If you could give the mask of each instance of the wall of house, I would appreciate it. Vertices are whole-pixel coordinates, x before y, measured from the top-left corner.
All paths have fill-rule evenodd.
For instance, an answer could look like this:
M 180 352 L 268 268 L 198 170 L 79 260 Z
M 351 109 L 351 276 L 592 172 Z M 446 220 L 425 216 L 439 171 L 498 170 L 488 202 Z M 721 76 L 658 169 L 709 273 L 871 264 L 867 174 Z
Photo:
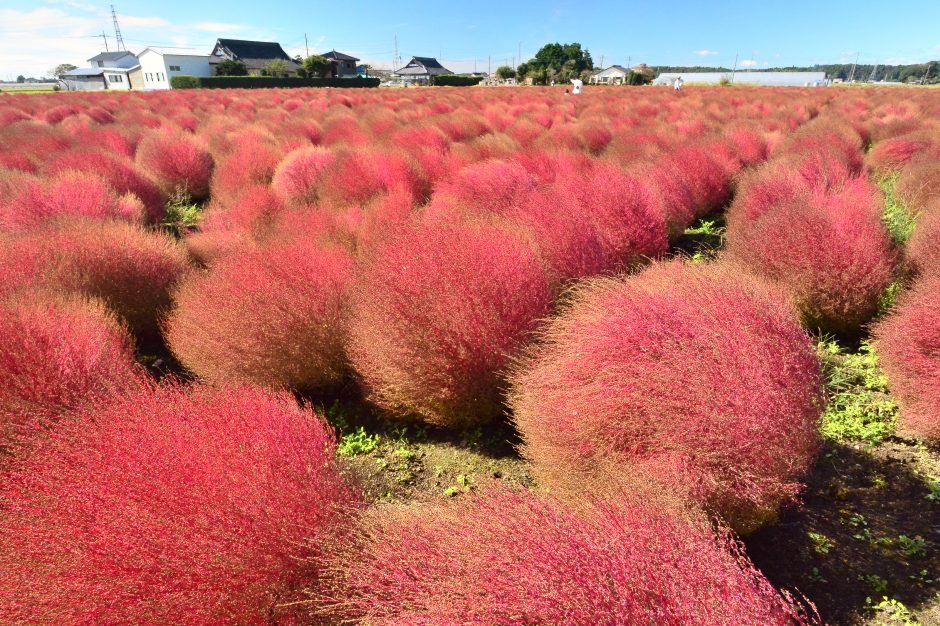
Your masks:
M 130 83 L 126 72 L 120 72 L 116 71 L 110 72 L 105 68 L 104 75 L 104 80 L 106 81 L 107 87 L 110 90 L 126 91 L 130 89 Z
M 209 56 L 162 55 L 151 51 L 146 51 L 139 56 L 143 81 L 143 89 L 151 90 L 158 89 L 170 89 L 170 78 L 176 75 L 211 76 L 211 70 L 208 62 Z
M 128 77 L 131 90 L 140 90 L 144 89 L 144 85 L 143 74 L 142 70 L 138 66 L 138 68 L 128 73 Z
M 101 76 L 91 76 L 89 77 L 69 77 L 64 80 L 68 86 L 69 91 L 101 91 L 106 89 L 104 81 Z

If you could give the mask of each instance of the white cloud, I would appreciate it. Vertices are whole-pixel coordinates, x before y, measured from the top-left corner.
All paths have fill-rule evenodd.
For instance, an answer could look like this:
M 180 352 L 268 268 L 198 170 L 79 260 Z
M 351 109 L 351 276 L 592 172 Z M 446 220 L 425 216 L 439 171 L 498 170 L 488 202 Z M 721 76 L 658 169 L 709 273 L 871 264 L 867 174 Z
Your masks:
M 697 56 L 701 57 L 716 56 L 720 53 L 719 52 L 706 49 L 702 49 L 704 50 L 699 50 L 692 52 Z
M 221 33 L 242 32 L 253 28 L 247 25 L 221 22 L 199 22 L 191 25 L 192 29 L 214 33 Z
M 753 67 L 757 65 L 757 61 L 756 61 L 752 59 L 745 59 L 740 62 L 741 67 Z

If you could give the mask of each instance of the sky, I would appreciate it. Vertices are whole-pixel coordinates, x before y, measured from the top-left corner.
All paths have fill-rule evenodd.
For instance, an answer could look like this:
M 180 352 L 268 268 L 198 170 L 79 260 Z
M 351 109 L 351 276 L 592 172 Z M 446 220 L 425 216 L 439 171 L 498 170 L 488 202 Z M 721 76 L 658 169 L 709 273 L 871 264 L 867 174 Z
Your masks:
M 854 62 L 898 64 L 940 59 L 940 3 L 935 0 L 900 0 L 889 5 L 868 0 L 791 0 L 784 2 L 669 0 L 646 2 L 556 0 L 548 2 L 477 0 L 470 2 L 322 2 L 318 0 L 281 0 L 277 2 L 182 0 L 114 0 L 126 48 L 135 54 L 148 46 L 192 47 L 209 53 L 217 37 L 278 41 L 292 55 L 336 50 L 354 55 L 378 68 L 392 69 L 397 36 L 398 55 L 405 63 L 414 55 L 436 57 L 453 72 L 482 71 L 528 58 L 547 42 L 578 42 L 591 51 L 596 65 L 628 64 L 732 66 L 738 57 L 738 68 Z M 110 49 L 116 49 L 110 5 L 91 0 L 0 0 L 0 79 L 11 80 L 18 75 L 42 77 L 61 62 L 87 67 L 87 59 L 104 50 L 103 31 Z

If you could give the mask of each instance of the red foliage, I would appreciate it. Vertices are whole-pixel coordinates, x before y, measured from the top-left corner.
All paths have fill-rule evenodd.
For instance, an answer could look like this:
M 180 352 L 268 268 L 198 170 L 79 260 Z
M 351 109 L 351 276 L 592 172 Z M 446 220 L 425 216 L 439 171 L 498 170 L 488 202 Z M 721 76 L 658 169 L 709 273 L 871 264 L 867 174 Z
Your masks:
M 905 253 L 907 264 L 907 269 L 914 273 L 926 273 L 936 268 L 940 268 L 940 199 L 932 202 L 918 219 L 913 233 L 906 243 Z
M 139 144 L 136 155 L 137 164 L 144 170 L 148 172 L 166 194 L 172 196 L 178 194 L 195 199 L 203 199 L 208 195 L 214 164 L 213 159 L 208 150 L 189 134 L 184 132 L 171 132 L 163 128 L 158 131 L 147 134 Z
M 598 279 L 577 290 L 570 306 L 549 324 L 529 359 L 514 373 L 511 405 L 529 457 L 543 485 L 565 490 L 583 485 L 586 476 L 616 484 L 649 481 L 674 491 L 716 513 L 739 531 L 751 531 L 773 516 L 782 500 L 794 495 L 818 448 L 817 422 L 824 404 L 820 368 L 810 339 L 800 327 L 791 306 L 781 293 L 735 267 L 690 265 L 674 262 L 657 265 L 629 279 Z
M 334 598 L 321 612 L 332 618 L 379 625 L 403 624 L 468 625 L 553 624 L 592 626 L 599 624 L 632 624 L 734 626 L 743 624 L 786 625 L 814 623 L 817 617 L 778 593 L 744 556 L 739 546 L 725 530 L 715 534 L 700 520 L 682 518 L 625 497 L 615 502 L 592 499 L 573 509 L 551 499 L 531 493 L 492 488 L 483 495 L 463 498 L 449 505 L 385 506 L 365 515 L 352 540 L 329 554 Z
M 524 240 L 497 226 L 462 222 L 449 225 L 436 223 L 412 227 L 378 245 L 355 290 L 349 349 L 353 365 L 362 379 L 371 400 L 389 412 L 402 417 L 417 416 L 435 424 L 451 426 L 477 425 L 498 417 L 502 410 L 500 391 L 504 366 L 551 307 L 552 295 L 541 260 Z
M 279 197 L 286 202 L 297 205 L 304 205 L 314 203 L 318 198 L 318 186 L 324 170 L 336 159 L 336 155 L 328 149 L 311 146 L 296 149 L 287 155 L 278 166 L 273 176 L 272 187 Z
M 524 195 L 535 187 L 535 181 L 523 165 L 512 161 L 490 160 L 465 166 L 453 176 L 439 183 L 435 192 L 450 198 L 473 213 L 480 214 L 487 212 L 503 214 L 516 204 Z
M 895 193 L 909 211 L 914 214 L 924 210 L 930 203 L 940 201 L 940 163 L 935 159 L 922 159 L 913 161 L 902 169 L 895 188 Z
M 880 363 L 887 376 L 890 390 L 900 405 L 899 429 L 914 436 L 940 442 L 940 275 L 930 273 L 919 280 L 909 292 L 902 295 L 892 314 L 877 324 L 874 330 L 877 351 L 880 356 Z
M 60 298 L 28 292 L 0 302 L 0 369 L 4 373 L 0 380 L 0 451 L 22 437 L 30 437 L 35 429 L 49 426 L 55 419 L 108 397 L 112 394 L 133 388 L 142 372 L 134 362 L 132 345 L 126 331 L 102 304 L 78 298 Z
M 300 242 L 249 251 L 221 258 L 206 273 L 192 274 L 175 292 L 175 308 L 165 324 L 165 334 L 169 345 L 184 366 L 210 382 L 250 382 L 267 386 L 309 390 L 337 384 L 346 371 L 345 353 L 346 291 L 352 272 L 352 261 L 345 253 Z
M 913 158 L 931 146 L 931 142 L 926 138 L 917 138 L 913 136 L 901 136 L 903 137 L 890 138 L 875 144 L 866 157 L 867 168 L 877 175 L 882 176 L 899 171 Z
M 794 297 L 808 326 L 838 333 L 853 333 L 875 313 L 881 296 L 894 277 L 896 256 L 890 237 L 880 218 L 878 190 L 864 179 L 852 179 L 835 194 L 802 194 L 778 204 L 755 219 L 729 218 L 727 240 L 729 253 L 755 272 L 780 282 Z
M 126 223 L 73 219 L 50 222 L 30 230 L 11 234 L 0 240 L 0 293 L 26 286 L 36 286 L 63 293 L 73 293 L 100 298 L 125 321 L 137 336 L 152 336 L 158 332 L 157 321 L 170 302 L 169 290 L 186 269 L 188 264 L 185 250 L 169 236 L 148 232 Z
M 335 468 L 333 435 L 317 415 L 297 407 L 292 397 L 244 388 L 186 388 L 172 384 L 164 388 L 147 386 L 138 392 L 62 424 L 0 484 L 4 511 L 0 521 L 0 609 L 9 623 L 127 623 L 259 624 L 290 617 L 288 609 L 277 607 L 299 583 L 315 575 L 307 560 L 317 555 L 325 532 L 341 518 L 337 506 L 355 502 L 356 496 Z

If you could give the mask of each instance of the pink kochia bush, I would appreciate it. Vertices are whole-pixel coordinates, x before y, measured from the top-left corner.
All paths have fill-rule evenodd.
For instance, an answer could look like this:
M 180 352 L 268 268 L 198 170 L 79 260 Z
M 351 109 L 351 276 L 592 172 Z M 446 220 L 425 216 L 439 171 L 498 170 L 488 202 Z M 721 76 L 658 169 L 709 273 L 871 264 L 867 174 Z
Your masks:
M 168 236 L 147 231 L 124 222 L 81 219 L 60 219 L 33 229 L 0 237 L 0 295 L 26 287 L 39 287 L 61 293 L 71 293 L 98 298 L 107 304 L 136 335 L 148 337 L 158 334 L 158 320 L 170 303 L 169 291 L 188 267 L 185 249 Z
M 289 601 L 292 589 L 316 576 L 308 561 L 318 554 L 324 534 L 341 518 L 339 506 L 356 504 L 357 493 L 342 479 L 335 464 L 333 432 L 310 410 L 298 408 L 292 396 L 245 388 L 185 388 L 172 383 L 164 387 L 152 386 L 63 424 L 7 475 L 0 488 L 4 508 L 0 523 L 0 610 L 6 623 L 112 623 L 263 624 L 289 618 L 279 606 Z
M 167 342 L 182 364 L 206 380 L 217 382 L 237 381 L 307 390 L 323 388 L 338 383 L 346 371 L 345 344 L 346 290 L 352 275 L 352 260 L 345 252 L 303 243 L 291 243 L 253 250 L 223 258 L 212 264 L 207 272 L 193 273 L 175 292 L 175 308 L 164 326 Z
M 279 197 L 286 202 L 296 205 L 310 204 L 317 200 L 320 178 L 326 168 L 335 161 L 336 157 L 334 153 L 327 149 L 313 146 L 299 148 L 289 153 L 277 167 L 272 182 L 272 188 Z
M 461 222 L 451 225 L 435 223 L 409 227 L 377 247 L 356 285 L 350 335 L 350 356 L 371 400 L 382 408 L 401 417 L 417 416 L 433 424 L 458 427 L 476 425 L 495 419 L 502 411 L 500 389 L 506 364 L 552 307 L 552 292 L 541 260 L 523 238 L 491 224 Z
M 420 624 L 458 624 L 487 626 L 523 624 L 564 624 L 574 626 L 595 626 L 599 624 L 715 625 L 789 625 L 814 623 L 813 608 L 803 609 L 778 593 L 750 563 L 726 530 L 715 534 L 702 520 L 680 517 L 628 498 L 606 501 L 590 497 L 572 509 L 555 500 L 534 494 L 492 487 L 479 496 L 468 497 L 447 505 L 385 506 L 365 514 L 353 538 L 329 554 L 333 601 L 321 613 L 340 619 L 377 625 Z
M 167 196 L 179 195 L 195 199 L 203 199 L 208 195 L 214 164 L 213 158 L 205 146 L 190 134 L 182 132 L 171 132 L 159 129 L 146 135 L 139 145 L 136 154 L 136 160 L 140 168 L 151 176 Z
M 516 423 L 525 442 L 524 451 L 544 485 L 566 491 L 589 479 L 635 485 L 650 482 L 716 513 L 737 530 L 747 533 L 773 517 L 782 501 L 796 494 L 818 448 L 817 422 L 824 404 L 820 368 L 810 339 L 798 324 L 795 312 L 782 292 L 732 266 L 700 266 L 673 262 L 656 265 L 633 278 L 592 280 L 575 292 L 572 302 L 541 334 L 541 342 L 513 373 L 510 400 Z
M 126 331 L 102 303 L 75 297 L 57 297 L 39 293 L 28 292 L 0 302 L 0 403 L 0 449 L 13 445 L 17 440 L 30 437 L 35 429 L 49 426 L 54 420 L 122 391 L 134 388 L 143 372 L 134 362 L 132 343 Z
M 911 435 L 940 442 L 940 276 L 934 273 L 926 275 L 901 297 L 893 313 L 875 326 L 876 346 L 882 367 L 887 375 L 890 390 L 897 399 L 901 409 L 898 427 Z

